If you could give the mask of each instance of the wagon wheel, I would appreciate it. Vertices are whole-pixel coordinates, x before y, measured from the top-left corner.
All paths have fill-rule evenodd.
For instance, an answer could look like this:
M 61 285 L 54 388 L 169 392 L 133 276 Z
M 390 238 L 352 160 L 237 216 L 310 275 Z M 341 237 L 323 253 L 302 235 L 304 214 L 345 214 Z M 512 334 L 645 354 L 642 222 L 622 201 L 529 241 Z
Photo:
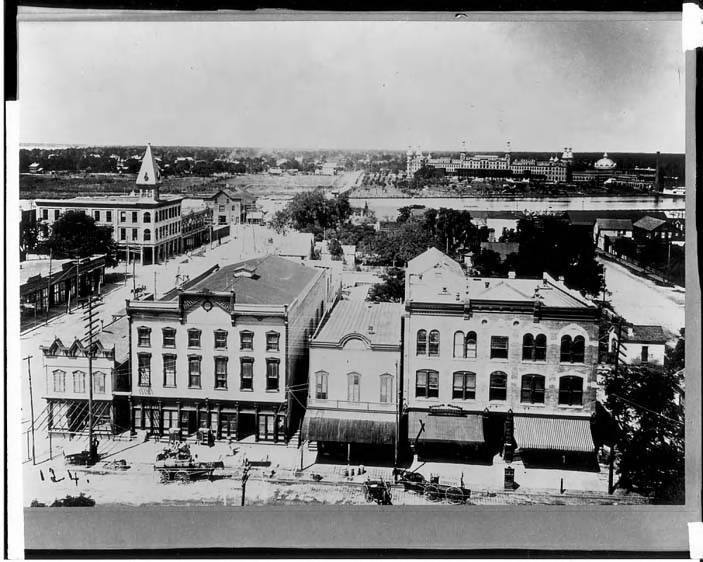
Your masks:
M 190 481 L 190 477 L 188 473 L 184 471 L 180 471 L 176 473 L 175 478 L 179 483 L 186 484 Z
M 465 503 L 466 499 L 463 491 L 459 488 L 455 487 L 451 487 L 446 490 L 446 497 L 449 502 L 453 504 L 458 504 Z
M 165 483 L 169 482 L 170 478 L 169 479 L 169 474 L 167 471 L 163 470 L 159 473 L 161 483 Z
M 431 484 L 426 486 L 424 492 L 425 496 L 431 501 L 440 501 L 441 495 L 439 488 L 436 484 Z

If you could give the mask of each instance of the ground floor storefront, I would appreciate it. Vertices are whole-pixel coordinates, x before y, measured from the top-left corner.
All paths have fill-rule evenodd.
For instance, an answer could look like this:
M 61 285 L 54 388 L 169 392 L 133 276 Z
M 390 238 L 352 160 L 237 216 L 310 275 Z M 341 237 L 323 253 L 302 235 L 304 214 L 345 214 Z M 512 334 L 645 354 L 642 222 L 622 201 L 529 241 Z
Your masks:
M 129 263 L 135 262 L 141 265 L 148 265 L 160 263 L 183 253 L 183 238 L 173 238 L 173 239 L 158 243 L 150 243 L 130 244 L 122 243 L 119 248 L 120 255 L 124 257 L 125 261 Z
M 90 415 L 89 401 L 85 399 L 48 399 L 45 417 L 47 430 L 51 433 L 68 435 L 87 432 Z M 97 434 L 113 434 L 118 432 L 115 420 L 115 409 L 111 400 L 93 400 L 92 408 L 93 422 L 93 432 Z
M 142 430 L 157 436 L 177 434 L 182 438 L 204 431 L 210 431 L 215 439 L 223 439 L 240 440 L 252 435 L 256 441 L 280 442 L 286 439 L 286 425 L 287 409 L 285 403 L 268 403 L 217 401 L 206 400 L 200 401 L 185 399 L 181 400 L 131 397 L 131 431 Z

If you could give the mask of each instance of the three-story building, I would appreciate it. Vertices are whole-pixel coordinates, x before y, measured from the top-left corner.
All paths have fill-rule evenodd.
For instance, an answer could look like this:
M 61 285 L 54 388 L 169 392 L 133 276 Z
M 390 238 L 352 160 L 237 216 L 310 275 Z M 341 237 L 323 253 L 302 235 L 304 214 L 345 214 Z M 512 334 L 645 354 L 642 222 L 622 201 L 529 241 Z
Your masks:
M 409 262 L 406 272 L 406 312 L 404 334 L 404 399 L 408 414 L 408 440 L 419 454 L 446 454 L 448 450 L 467 453 L 480 450 L 492 455 L 504 446 L 511 450 L 515 444 L 524 455 L 536 450 L 545 453 L 593 453 L 594 447 L 590 427 L 591 415 L 594 411 L 596 389 L 595 368 L 598 352 L 597 307 L 578 293 L 546 274 L 540 279 L 467 277 L 459 264 L 433 247 Z

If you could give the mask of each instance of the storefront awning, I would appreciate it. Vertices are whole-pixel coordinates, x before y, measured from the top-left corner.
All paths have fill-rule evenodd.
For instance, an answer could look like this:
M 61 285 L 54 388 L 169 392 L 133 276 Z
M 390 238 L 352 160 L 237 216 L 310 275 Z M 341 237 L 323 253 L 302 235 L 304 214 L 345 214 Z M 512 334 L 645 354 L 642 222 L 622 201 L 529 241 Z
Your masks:
M 421 427 L 420 421 L 424 424 L 424 430 L 419 434 L 418 442 L 450 442 L 470 444 L 484 444 L 483 416 L 479 414 L 467 414 L 458 416 L 442 415 L 432 415 L 427 412 L 411 411 L 408 415 L 408 437 L 412 442 L 416 438 Z
M 593 452 L 595 448 L 591 432 L 590 418 L 559 418 L 547 416 L 529 417 L 515 415 L 514 420 L 514 436 L 517 446 L 522 450 L 543 450 L 573 452 Z
M 309 409 L 305 415 L 302 428 L 302 439 L 312 441 L 321 441 L 347 443 L 365 443 L 377 445 L 393 445 L 396 429 L 395 413 L 357 411 L 319 410 Z

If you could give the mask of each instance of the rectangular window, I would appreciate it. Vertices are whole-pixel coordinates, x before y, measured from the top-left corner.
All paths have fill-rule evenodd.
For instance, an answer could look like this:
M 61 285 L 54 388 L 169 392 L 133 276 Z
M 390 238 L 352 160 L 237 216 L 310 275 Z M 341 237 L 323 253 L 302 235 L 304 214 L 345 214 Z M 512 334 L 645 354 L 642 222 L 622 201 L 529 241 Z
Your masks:
M 134 210 L 131 214 L 131 222 L 133 223 L 137 223 L 138 221 L 138 213 L 135 211 Z
M 93 375 L 93 381 L 94 393 L 101 394 L 105 394 L 105 385 L 106 377 L 105 373 L 101 372 L 95 372 Z
M 106 222 L 112 222 L 112 211 L 106 211 Z
M 267 365 L 266 390 L 271 391 L 279 391 L 279 361 L 275 360 L 267 359 Z
M 227 371 L 228 359 L 225 357 L 215 357 L 215 389 L 227 389 Z
M 201 388 L 201 356 L 190 356 L 188 360 L 189 368 L 189 388 Z
M 493 359 L 499 358 L 502 359 L 508 359 L 508 344 L 509 338 L 500 336 L 491 336 L 491 345 L 490 358 Z
M 244 331 L 246 332 L 240 332 L 240 349 L 249 351 L 253 350 L 253 332 Z
M 163 344 L 162 342 L 163 347 L 176 347 L 176 329 L 172 328 L 164 328 L 162 331 Z
M 196 329 L 188 330 L 188 348 L 199 348 L 201 345 L 201 331 Z
M 42 212 L 42 217 L 44 220 L 48 220 L 48 213 L 49 213 L 48 209 L 43 209 Z
M 504 401 L 507 397 L 507 374 L 501 372 L 491 373 L 490 379 L 489 396 L 489 401 Z
M 393 377 L 390 375 L 381 375 L 380 380 L 380 403 L 390 403 L 392 400 L 392 387 Z
M 642 346 L 641 349 L 641 362 L 643 363 L 647 363 L 649 354 L 648 353 L 648 346 Z
M 100 212 L 101 211 L 98 210 L 94 211 L 94 218 L 96 222 L 99 222 L 100 220 Z
M 227 337 L 228 335 L 226 331 L 222 330 L 216 330 L 214 333 L 214 345 L 215 349 L 227 349 Z
M 151 329 L 144 327 L 140 327 L 138 330 L 138 346 L 143 347 L 150 347 L 150 337 Z
M 54 220 L 58 220 L 60 216 L 60 210 L 56 209 L 55 211 L 54 209 Z
M 172 354 L 163 354 L 163 387 L 176 387 L 176 362 L 177 356 Z
M 240 388 L 242 390 L 253 390 L 253 359 L 249 358 L 241 358 L 241 365 Z
M 275 332 L 270 332 L 266 334 L 266 351 L 279 351 L 279 334 Z
M 136 228 L 132 228 L 131 233 L 131 239 L 133 240 L 137 240 L 138 238 L 138 229 Z
M 316 375 L 316 399 L 321 400 L 326 400 L 328 397 L 328 373 L 324 372 L 317 372 Z
M 65 392 L 65 372 L 60 370 L 53 371 L 53 380 L 54 392 L 58 392 L 62 393 Z
M 150 386 L 151 364 L 151 354 L 140 353 L 138 356 L 138 382 L 139 386 Z
M 225 205 L 219 205 L 219 212 L 225 212 Z
M 467 372 L 455 372 L 453 376 L 453 389 L 452 398 L 455 399 L 466 400 L 475 399 L 476 381 L 475 373 Z
M 120 218 L 119 222 L 123 223 L 126 222 L 126 211 L 120 211 L 120 215 L 119 218 Z
M 126 229 L 124 228 L 120 228 L 120 240 L 124 241 L 127 238 L 126 233 Z
M 545 385 L 545 377 L 538 375 L 525 375 L 522 377 L 521 396 L 521 402 L 526 403 L 544 403 Z

